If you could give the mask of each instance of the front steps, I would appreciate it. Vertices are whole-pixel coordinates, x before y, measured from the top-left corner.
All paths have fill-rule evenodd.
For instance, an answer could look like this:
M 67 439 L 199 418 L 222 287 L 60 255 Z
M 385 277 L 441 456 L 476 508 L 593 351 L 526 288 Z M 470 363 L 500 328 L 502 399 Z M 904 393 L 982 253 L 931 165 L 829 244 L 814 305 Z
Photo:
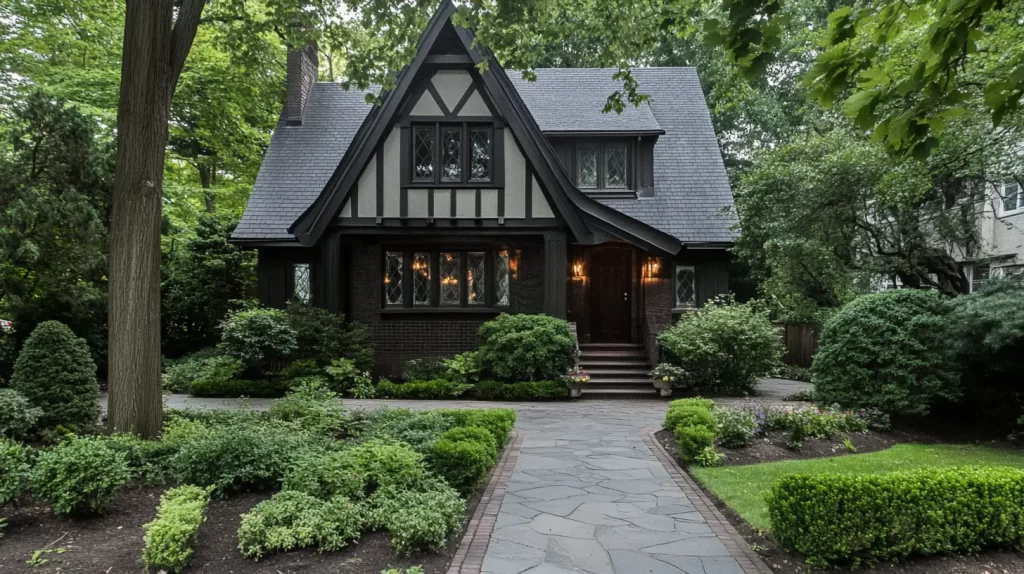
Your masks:
M 581 387 L 581 398 L 655 398 L 659 395 L 648 374 L 652 369 L 644 345 L 609 343 L 580 344 L 579 367 L 590 375 L 590 381 Z

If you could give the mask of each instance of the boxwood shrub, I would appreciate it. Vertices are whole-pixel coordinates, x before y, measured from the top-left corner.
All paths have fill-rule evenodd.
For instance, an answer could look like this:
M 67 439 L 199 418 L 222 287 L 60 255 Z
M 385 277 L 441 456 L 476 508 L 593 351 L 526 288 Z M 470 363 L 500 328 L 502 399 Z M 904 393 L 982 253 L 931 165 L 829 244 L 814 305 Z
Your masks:
M 427 381 L 413 381 L 402 383 L 395 383 L 382 378 L 377 385 L 377 396 L 384 398 L 403 399 L 421 399 L 430 400 L 453 399 L 459 397 L 472 388 L 472 385 L 462 384 L 443 379 L 439 379 Z
M 431 468 L 464 496 L 470 496 L 486 476 L 491 467 L 496 463 L 498 450 L 495 439 L 487 430 L 477 427 L 457 427 L 442 434 L 434 444 L 430 457 Z
M 475 426 L 487 429 L 497 441 L 499 448 L 503 448 L 507 442 L 510 433 L 514 426 L 517 419 L 516 411 L 512 409 L 495 408 L 487 409 L 437 409 L 433 411 L 452 420 L 454 426 L 466 427 Z
M 190 485 L 186 485 L 169 490 L 162 495 L 155 519 L 143 526 L 145 532 L 142 562 L 147 569 L 157 569 L 169 572 L 181 572 L 192 553 L 192 546 L 199 528 L 204 520 L 204 516 L 210 497 L 210 490 Z
M 811 565 L 823 566 L 832 563 L 897 560 L 914 554 L 923 555 L 973 553 L 987 547 L 1020 548 L 1024 542 L 1024 471 L 1018 469 L 962 467 L 942 470 L 932 469 L 876 475 L 787 475 L 777 480 L 767 498 L 773 536 L 783 547 L 803 554 Z
M 69 440 L 39 454 L 31 477 L 33 493 L 40 499 L 50 504 L 55 513 L 79 516 L 98 514 L 130 480 L 131 472 L 125 454 L 110 447 L 104 439 L 95 437 L 74 437 Z
M 513 383 L 509 383 L 493 380 L 485 380 L 476 384 L 474 391 L 476 398 L 481 400 L 514 401 L 562 400 L 569 398 L 569 391 L 565 383 L 561 381 L 532 381 Z
M 956 400 L 959 396 L 959 373 L 947 334 L 950 304 L 938 292 L 908 289 L 861 296 L 838 310 L 826 323 L 822 331 L 819 349 L 814 357 L 812 371 L 816 399 L 824 404 L 836 404 L 848 408 L 876 408 L 891 414 L 912 415 L 927 415 L 934 404 L 941 399 Z
M 701 425 L 681 425 L 675 429 L 674 433 L 676 437 L 680 455 L 683 461 L 688 462 L 695 462 L 705 449 L 714 449 L 716 434 L 712 427 Z
M 29 487 L 31 476 L 31 470 L 32 448 L 6 439 L 0 438 L 0 506 L 10 501 L 16 500 Z
M 544 315 L 519 314 L 515 315 L 502 314 L 480 326 L 479 333 L 480 346 L 478 350 L 477 359 L 484 375 L 508 382 L 559 380 L 573 368 L 577 352 L 575 339 L 566 321 Z
M 671 429 L 675 429 L 682 426 L 702 425 L 714 429 L 716 425 L 714 417 L 709 409 L 697 406 L 683 406 L 670 407 L 666 413 L 665 419 L 663 423 L 664 428 Z

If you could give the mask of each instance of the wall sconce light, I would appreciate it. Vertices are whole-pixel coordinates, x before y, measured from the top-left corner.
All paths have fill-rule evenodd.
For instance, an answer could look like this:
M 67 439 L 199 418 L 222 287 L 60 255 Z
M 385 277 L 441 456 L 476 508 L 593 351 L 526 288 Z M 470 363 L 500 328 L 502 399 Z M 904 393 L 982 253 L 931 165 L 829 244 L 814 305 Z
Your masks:
M 576 259 L 572 266 L 573 279 L 585 279 L 584 268 L 584 264 L 582 259 Z
M 509 260 L 509 264 L 510 268 L 511 276 L 513 280 L 518 280 L 518 274 L 521 255 L 521 250 L 516 249 L 513 253 L 512 256 Z
M 660 270 L 661 263 L 659 258 L 653 257 L 648 257 L 647 261 L 644 265 L 644 274 L 647 279 L 653 279 L 657 278 Z

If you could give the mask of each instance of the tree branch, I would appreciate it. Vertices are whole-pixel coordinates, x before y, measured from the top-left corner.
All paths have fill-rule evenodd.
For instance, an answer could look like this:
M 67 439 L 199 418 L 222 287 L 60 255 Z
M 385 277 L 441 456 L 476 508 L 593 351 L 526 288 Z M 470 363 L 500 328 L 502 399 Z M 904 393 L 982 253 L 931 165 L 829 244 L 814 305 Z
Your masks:
M 169 87 L 172 95 L 197 32 L 206 0 L 180 0 L 177 17 L 172 31 L 171 42 L 170 68 Z

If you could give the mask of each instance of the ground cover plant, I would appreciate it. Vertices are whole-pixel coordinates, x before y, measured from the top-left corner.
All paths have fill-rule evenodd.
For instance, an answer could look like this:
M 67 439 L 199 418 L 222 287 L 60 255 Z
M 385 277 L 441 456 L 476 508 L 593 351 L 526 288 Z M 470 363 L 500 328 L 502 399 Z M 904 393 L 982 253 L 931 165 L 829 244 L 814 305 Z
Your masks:
M 190 485 L 170 489 L 162 495 L 156 518 L 144 526 L 145 532 L 144 540 L 145 546 L 142 556 L 143 565 L 148 569 L 157 569 L 169 572 L 181 572 L 192 553 L 192 546 L 199 528 L 204 520 L 204 516 L 210 497 L 210 490 Z

